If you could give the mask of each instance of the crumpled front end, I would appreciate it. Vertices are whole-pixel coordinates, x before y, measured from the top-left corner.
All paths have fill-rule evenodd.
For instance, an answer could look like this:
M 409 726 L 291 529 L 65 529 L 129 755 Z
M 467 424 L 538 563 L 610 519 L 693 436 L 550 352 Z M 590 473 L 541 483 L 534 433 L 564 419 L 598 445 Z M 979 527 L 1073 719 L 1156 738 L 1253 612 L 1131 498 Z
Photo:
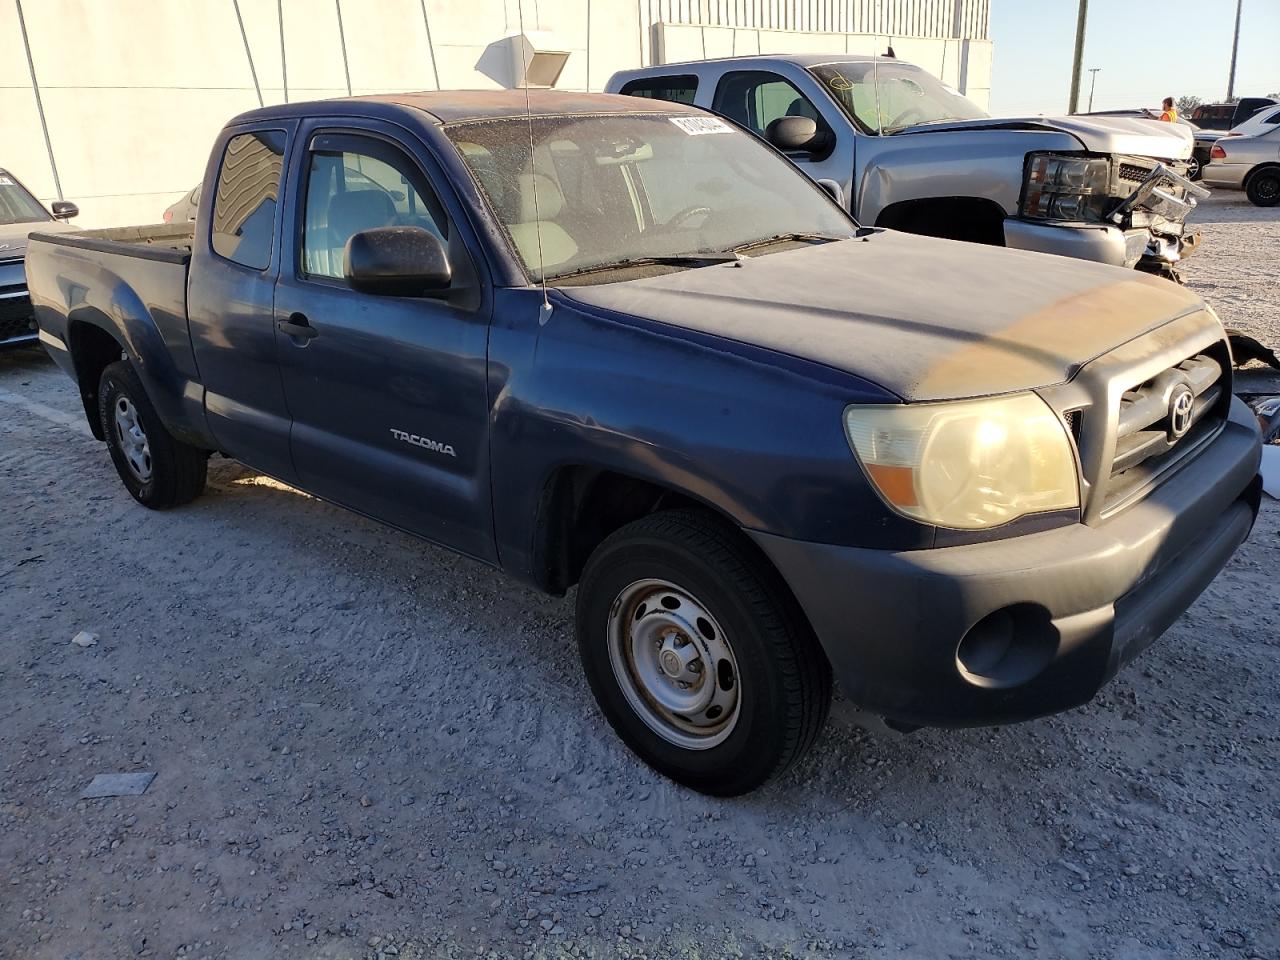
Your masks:
M 1200 234 L 1186 225 L 1190 215 L 1209 192 L 1188 179 L 1186 162 L 1127 155 L 1099 155 L 1032 153 L 1027 160 L 1018 216 L 1005 221 L 1005 240 L 1009 247 L 1072 256 L 1165 275 L 1197 248 Z

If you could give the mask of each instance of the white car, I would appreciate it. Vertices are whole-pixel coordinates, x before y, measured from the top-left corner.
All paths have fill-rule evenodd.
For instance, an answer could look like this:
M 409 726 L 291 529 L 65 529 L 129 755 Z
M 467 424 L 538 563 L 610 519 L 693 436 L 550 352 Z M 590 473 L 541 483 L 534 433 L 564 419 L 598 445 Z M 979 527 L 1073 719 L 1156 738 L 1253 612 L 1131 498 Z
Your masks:
M 1226 133 L 1224 137 L 1251 136 L 1258 136 L 1269 132 L 1280 126 L 1280 107 L 1263 108 L 1258 111 Z

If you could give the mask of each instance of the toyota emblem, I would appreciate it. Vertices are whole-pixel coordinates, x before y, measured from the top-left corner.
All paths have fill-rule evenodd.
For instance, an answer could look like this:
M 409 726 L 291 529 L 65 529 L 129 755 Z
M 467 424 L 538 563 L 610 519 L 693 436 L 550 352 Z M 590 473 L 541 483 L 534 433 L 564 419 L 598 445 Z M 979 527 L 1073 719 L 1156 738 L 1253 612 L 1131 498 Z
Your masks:
M 1170 398 L 1169 409 L 1170 435 L 1173 440 L 1183 437 L 1188 431 L 1192 425 L 1192 414 L 1194 402 L 1194 396 L 1190 388 L 1185 385 L 1176 386 Z

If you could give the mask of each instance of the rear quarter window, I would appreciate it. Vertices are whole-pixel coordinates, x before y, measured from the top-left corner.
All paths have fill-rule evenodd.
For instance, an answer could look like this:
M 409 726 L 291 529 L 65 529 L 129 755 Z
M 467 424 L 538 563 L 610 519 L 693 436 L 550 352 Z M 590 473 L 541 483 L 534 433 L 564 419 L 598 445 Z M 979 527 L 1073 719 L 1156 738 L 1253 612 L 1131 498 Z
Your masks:
M 270 266 L 286 137 L 283 130 L 261 130 L 235 136 L 229 140 L 222 159 L 212 211 L 211 244 L 214 252 L 230 261 L 258 270 Z
M 643 78 L 628 82 L 620 90 L 620 94 L 692 105 L 695 101 L 698 85 L 698 77 L 691 75 Z

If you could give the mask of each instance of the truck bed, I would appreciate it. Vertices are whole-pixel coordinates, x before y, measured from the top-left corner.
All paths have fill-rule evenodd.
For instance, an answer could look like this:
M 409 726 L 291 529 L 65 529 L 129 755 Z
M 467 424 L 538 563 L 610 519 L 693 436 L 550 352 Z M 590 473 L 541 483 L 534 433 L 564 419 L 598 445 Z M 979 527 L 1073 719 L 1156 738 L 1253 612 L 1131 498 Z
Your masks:
M 156 224 L 140 226 L 117 227 L 61 233 L 48 233 L 32 232 L 43 242 L 118 255 L 185 264 L 189 261 L 193 239 L 193 224 Z
M 187 278 L 194 235 L 190 225 L 162 224 L 61 233 L 32 232 L 26 256 L 26 269 L 39 336 L 58 363 L 75 376 L 71 356 L 78 343 L 93 337 L 94 328 L 112 335 L 119 343 L 148 344 L 155 361 L 139 370 L 149 393 L 174 432 L 197 433 L 202 417 L 198 379 L 187 323 Z M 82 391 L 91 423 L 96 420 L 96 383 L 83 383 Z

